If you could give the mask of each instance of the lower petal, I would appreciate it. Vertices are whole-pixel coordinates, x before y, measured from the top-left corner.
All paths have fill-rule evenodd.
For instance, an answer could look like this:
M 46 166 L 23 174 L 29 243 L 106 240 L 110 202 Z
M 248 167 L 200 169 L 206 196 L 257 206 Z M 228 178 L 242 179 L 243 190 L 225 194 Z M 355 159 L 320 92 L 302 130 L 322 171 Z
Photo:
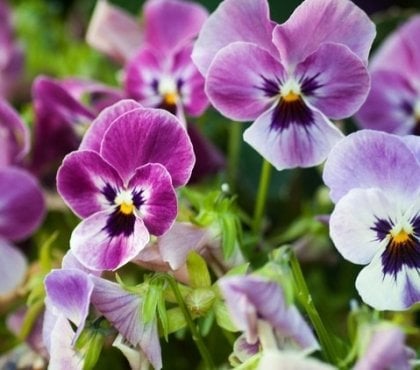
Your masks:
M 138 218 L 136 218 L 132 232 L 128 235 L 123 233 L 111 237 L 107 229 L 107 225 L 110 215 L 109 210 L 96 213 L 82 221 L 74 230 L 70 239 L 70 247 L 76 258 L 84 265 L 88 268 L 94 270 L 115 270 L 129 262 L 145 247 L 149 240 L 149 234 L 142 220 Z
M 317 165 L 324 161 L 332 148 L 343 136 L 343 135 L 323 114 L 316 110 L 311 110 L 311 116 L 312 122 L 305 124 L 290 122 L 283 128 L 275 128 L 273 123 L 276 106 L 263 113 L 244 133 L 244 140 L 256 150 L 275 167 L 279 170 L 298 167 L 309 167 Z
M 0 296 L 7 294 L 11 292 L 18 287 L 23 280 L 25 276 L 27 265 L 26 260 L 23 254 L 16 248 L 4 240 L 0 240 Z

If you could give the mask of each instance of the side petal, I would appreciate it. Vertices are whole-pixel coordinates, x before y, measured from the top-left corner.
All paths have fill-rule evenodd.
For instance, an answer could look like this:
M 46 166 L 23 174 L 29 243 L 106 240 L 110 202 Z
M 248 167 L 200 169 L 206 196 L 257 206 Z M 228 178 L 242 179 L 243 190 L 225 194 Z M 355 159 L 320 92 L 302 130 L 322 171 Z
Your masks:
M 69 249 L 62 259 L 62 269 L 76 269 L 81 271 L 85 273 L 86 274 L 92 274 L 97 276 L 101 276 L 102 271 L 91 270 L 87 268 L 82 264 L 80 262 L 74 255 L 70 249 Z
M 142 219 L 149 232 L 154 235 L 159 236 L 165 233 L 172 225 L 177 215 L 177 200 L 175 191 L 172 185 L 172 181 L 170 175 L 164 166 L 155 163 L 145 165 L 137 169 L 133 176 L 129 181 L 128 188 L 133 189 L 134 192 L 141 192 L 142 202 L 139 211 L 139 215 Z
M 408 135 L 401 137 L 401 138 L 408 148 L 412 151 L 416 158 L 419 163 L 420 163 L 420 137 L 416 135 Z
M 113 121 L 122 115 L 132 110 L 139 109 L 143 107 L 134 100 L 125 99 L 111 106 L 104 109 L 92 123 L 84 135 L 80 145 L 79 150 L 91 150 L 99 153 L 102 140 L 104 136 L 106 131 L 109 127 Z
M 70 239 L 70 248 L 77 259 L 88 268 L 92 270 L 115 270 L 129 262 L 145 247 L 149 240 L 149 234 L 141 219 L 136 218 L 134 223 L 132 232 L 128 235 L 122 233 L 111 237 L 108 222 L 110 218 L 110 211 L 103 211 L 94 214 L 84 220 L 74 229 Z
M 419 165 L 412 151 L 404 145 L 403 141 L 397 136 L 376 131 L 362 130 L 348 136 L 332 149 L 324 168 L 323 177 L 324 182 L 330 189 L 330 197 L 335 203 L 353 188 L 380 188 L 385 191 L 390 191 L 396 194 L 417 194 L 420 182 L 420 172 Z
M 189 1 L 169 0 L 150 0 L 145 3 L 143 10 L 143 14 L 145 25 L 145 42 L 164 53 L 169 54 L 197 36 L 197 35 L 208 16 L 208 12 L 203 6 Z
M 281 129 L 274 127 L 276 123 L 275 111 L 276 107 L 274 107 L 263 113 L 244 133 L 244 140 L 249 144 L 275 167 L 279 170 L 298 167 L 309 167 L 318 165 L 326 159 L 332 148 L 344 135 L 320 112 L 314 109 L 311 110 L 311 122 L 306 124 L 292 122 L 285 128 Z
M 161 163 L 171 175 L 174 188 L 185 184 L 189 179 L 195 160 L 191 142 L 181 122 L 176 119 L 173 115 L 163 110 L 151 109 L 144 109 L 129 112 L 115 120 L 106 133 L 101 145 L 101 156 L 117 169 L 123 179 L 129 179 L 138 167 L 148 163 Z
M 318 109 L 328 117 L 334 119 L 341 119 L 350 116 L 356 112 L 366 99 L 370 85 L 370 79 L 367 69 L 361 60 L 344 45 L 329 43 L 324 43 L 312 54 L 296 67 L 295 76 L 301 81 L 302 89 L 306 99 L 309 103 Z
M 265 0 L 227 0 L 222 2 L 214 12 L 210 16 L 201 29 L 192 54 L 192 58 L 197 67 L 202 74 L 206 75 L 212 61 L 219 50 L 228 45 L 234 42 L 241 41 L 253 43 L 260 46 L 274 55 L 278 55 L 271 41 L 271 36 L 274 25 L 270 20 L 268 2 Z
M 45 212 L 45 201 L 40 186 L 35 178 L 29 173 L 22 169 L 11 167 L 0 169 L 0 235 L 6 239 L 15 241 L 25 239 L 35 231 L 40 225 L 43 219 Z
M 98 153 L 88 150 L 72 152 L 66 156 L 57 174 L 57 190 L 67 204 L 75 214 L 82 218 L 88 217 L 96 212 L 106 209 L 112 206 L 117 190 L 123 187 L 122 181 L 115 169 L 102 159 Z
M 27 266 L 26 260 L 23 254 L 16 248 L 4 240 L 0 238 L 0 296 L 8 294 L 18 287 L 23 281 L 25 277 Z
M 206 77 L 206 91 L 213 106 L 228 118 L 241 121 L 247 121 L 255 119 L 268 108 L 270 104 L 280 92 L 280 82 L 286 74 L 280 62 L 265 50 L 253 44 L 241 42 L 236 42 L 225 47 L 216 55 Z
M 298 6 L 288 20 L 281 25 L 276 26 L 273 32 L 273 42 L 276 46 L 280 54 L 287 64 L 293 66 L 302 61 L 316 50 L 322 43 L 329 42 L 338 43 L 347 46 L 366 64 L 371 46 L 376 34 L 375 25 L 363 11 L 352 2 L 348 0 L 339 0 L 335 1 L 323 0 L 306 0 Z

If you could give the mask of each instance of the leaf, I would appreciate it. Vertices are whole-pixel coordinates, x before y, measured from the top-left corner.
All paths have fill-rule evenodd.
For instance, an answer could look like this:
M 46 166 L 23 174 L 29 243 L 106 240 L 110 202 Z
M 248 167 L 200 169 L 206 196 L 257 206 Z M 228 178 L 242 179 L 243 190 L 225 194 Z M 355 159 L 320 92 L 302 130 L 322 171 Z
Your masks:
M 194 288 L 207 288 L 211 286 L 211 280 L 207 265 L 205 261 L 198 253 L 192 251 L 188 254 L 187 261 L 187 268 L 189 276 L 190 286 Z

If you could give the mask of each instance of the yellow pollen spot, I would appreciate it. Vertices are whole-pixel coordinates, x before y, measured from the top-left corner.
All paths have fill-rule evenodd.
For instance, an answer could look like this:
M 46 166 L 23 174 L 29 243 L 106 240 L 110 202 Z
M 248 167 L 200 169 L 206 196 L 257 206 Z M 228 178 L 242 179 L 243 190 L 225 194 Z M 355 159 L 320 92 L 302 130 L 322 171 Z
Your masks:
M 176 92 L 173 92 L 169 93 L 165 93 L 164 96 L 164 100 L 165 104 L 170 105 L 176 105 L 178 101 L 178 95 Z
M 298 94 L 292 91 L 291 91 L 286 95 L 282 95 L 282 99 L 286 102 L 294 102 L 300 99 L 300 94 Z
M 405 243 L 410 240 L 410 234 L 408 233 L 403 229 L 402 229 L 397 233 L 393 233 L 391 232 L 392 241 L 397 244 L 400 244 Z
M 134 211 L 134 207 L 133 203 L 122 202 L 120 205 L 120 211 L 124 214 L 129 215 L 133 213 Z

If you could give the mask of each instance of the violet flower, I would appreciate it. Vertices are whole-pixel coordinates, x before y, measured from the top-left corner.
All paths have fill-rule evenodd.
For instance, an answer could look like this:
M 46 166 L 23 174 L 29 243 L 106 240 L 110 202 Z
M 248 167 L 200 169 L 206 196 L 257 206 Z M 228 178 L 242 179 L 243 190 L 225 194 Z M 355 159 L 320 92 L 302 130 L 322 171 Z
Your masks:
M 336 204 L 330 219 L 330 235 L 336 247 L 345 259 L 357 264 L 366 265 L 359 274 L 356 280 L 356 287 L 363 301 L 378 310 L 403 310 L 420 301 L 419 271 L 420 267 L 420 156 L 414 155 L 420 153 L 420 137 L 411 137 L 409 145 L 405 144 L 406 140 L 393 135 L 369 130 L 365 130 L 350 135 L 341 141 L 331 152 L 325 165 L 323 177 L 325 183 L 330 189 L 330 197 Z M 416 152 L 410 149 L 416 147 Z
M 284 24 L 277 25 L 270 21 L 267 0 L 225 0 L 204 24 L 194 48 L 192 58 L 206 79 L 206 91 L 213 106 L 227 117 L 239 121 L 255 121 L 244 133 L 244 139 L 278 169 L 313 166 L 323 162 L 333 145 L 343 136 L 328 118 L 341 119 L 354 114 L 365 100 L 369 89 L 369 76 L 366 68 L 368 53 L 375 34 L 374 25 L 363 11 L 347 0 L 305 0 Z
M 93 270 L 115 270 L 133 259 L 148 243 L 150 234 L 158 236 L 164 234 L 171 226 L 177 216 L 177 202 L 174 188 L 183 185 L 188 181 L 194 161 L 191 143 L 185 130 L 176 118 L 165 111 L 139 108 L 138 104 L 132 101 L 123 101 L 103 111 L 91 127 L 82 146 L 82 150 L 70 154 L 65 158 L 57 176 L 57 185 L 58 191 L 70 208 L 83 220 L 73 232 L 70 241 L 70 247 L 77 259 L 87 267 Z
M 420 15 L 415 15 L 386 39 L 375 54 L 370 65 L 372 80 L 372 87 L 366 101 L 358 113 L 356 117 L 361 127 L 378 130 L 401 135 L 410 134 L 420 135 L 420 47 L 417 40 L 420 36 Z

